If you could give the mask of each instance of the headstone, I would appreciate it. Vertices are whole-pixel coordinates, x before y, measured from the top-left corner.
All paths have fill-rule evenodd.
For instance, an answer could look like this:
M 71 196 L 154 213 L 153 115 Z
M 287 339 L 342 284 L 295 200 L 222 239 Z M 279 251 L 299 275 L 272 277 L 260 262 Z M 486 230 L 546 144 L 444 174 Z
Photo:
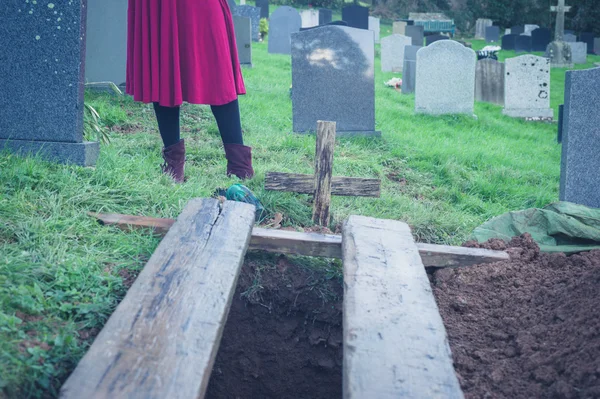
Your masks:
M 587 54 L 594 54 L 594 37 L 593 33 L 587 32 L 582 32 L 579 37 L 579 41 L 587 44 Z
M 368 30 L 369 25 L 368 24 L 369 10 L 368 8 L 356 5 L 351 5 L 342 8 L 342 20 L 348 22 L 348 26 L 356 28 Z
M 260 16 L 261 8 L 247 5 L 239 5 L 232 10 L 232 16 L 241 16 L 250 18 L 251 22 L 252 30 L 252 41 L 259 41 L 260 37 L 259 32 Z
M 402 77 L 402 85 L 401 90 L 402 94 L 407 94 L 414 93 L 416 84 L 416 78 L 417 54 L 418 50 L 422 48 L 422 46 L 414 46 L 410 45 L 405 47 L 404 52 L 404 57 Z
M 572 61 L 575 64 L 583 64 L 587 63 L 587 44 L 583 42 L 568 42 L 569 46 L 571 47 Z
M 442 40 L 449 40 L 449 37 L 444 35 L 438 34 L 433 34 L 435 35 L 430 35 L 425 37 L 425 41 L 427 46 L 437 41 Z
M 594 41 L 594 51 L 596 55 L 600 55 L 600 38 L 595 38 Z
M 87 28 L 85 73 L 86 83 L 100 83 L 101 88 L 108 88 L 107 82 L 111 82 L 119 86 L 124 86 L 126 77 L 127 41 L 127 4 L 120 0 L 88 0 L 87 15 Z
M 21 1 L 4 1 L 1 6 L 0 45 L 3 61 L 0 65 L 0 151 L 6 148 L 11 152 L 23 154 L 37 154 L 46 160 L 90 166 L 96 164 L 100 145 L 96 142 L 83 142 L 84 85 L 84 69 L 86 38 L 86 0 L 72 0 L 68 6 L 65 2 L 50 3 L 44 2 L 26 4 Z
M 246 4 L 246 0 L 240 0 L 240 5 L 245 5 Z
M 319 25 L 324 25 L 329 23 L 332 22 L 332 10 L 330 9 L 324 8 L 320 8 L 319 11 Z
M 491 103 L 499 105 L 504 105 L 504 91 L 505 69 L 504 63 L 488 58 L 477 61 L 476 65 L 475 80 L 475 100 L 478 101 Z
M 381 41 L 381 64 L 383 72 L 402 72 L 403 70 L 404 55 L 405 47 L 411 45 L 412 39 L 406 36 L 395 34 L 385 37 Z
M 292 87 L 293 131 L 301 133 L 317 131 L 317 120 L 336 121 L 338 135 L 379 135 L 375 130 L 374 48 L 373 35 L 371 31 L 342 26 L 329 25 L 292 34 Z
M 595 208 L 600 207 L 600 159 L 598 155 L 600 151 L 600 114 L 597 110 L 597 104 L 600 104 L 600 68 L 594 68 L 585 70 L 567 71 L 565 81 L 564 118 L 563 127 L 560 186 L 559 199 Z
M 485 38 L 486 29 L 487 27 L 491 27 L 493 25 L 493 21 L 490 19 L 477 19 L 476 21 L 475 38 L 481 40 Z
M 504 35 L 508 35 L 511 34 L 511 30 L 510 28 L 506 28 L 505 31 Z
M 256 0 L 255 5 L 256 3 L 256 7 L 260 8 L 260 18 L 262 19 L 264 18 L 269 19 L 270 15 L 270 5 L 269 0 Z
M 520 35 L 524 33 L 525 31 L 525 27 L 522 25 L 517 25 L 512 27 L 511 28 L 511 34 L 516 35 Z
M 405 27 L 405 36 L 411 37 L 412 39 L 412 45 L 419 46 L 423 46 L 424 34 L 424 27 L 421 25 L 409 25 Z
M 405 21 L 397 21 L 393 22 L 393 31 L 392 29 L 393 34 L 396 34 L 405 35 L 406 31 L 405 30 L 407 25 L 409 24 Z
M 550 59 L 552 67 L 565 68 L 569 68 L 573 66 L 572 58 L 572 54 L 571 47 L 569 42 L 559 41 L 552 41 L 548 46 L 545 55 L 546 58 Z
M 524 30 L 523 34 L 529 36 L 531 36 L 532 31 L 536 29 L 541 28 L 537 25 L 533 24 L 525 24 L 524 26 Z
M 270 17 L 269 25 L 268 46 L 268 52 L 272 54 L 291 54 L 291 34 L 299 31 L 302 23 L 300 15 L 294 8 L 286 6 L 280 6 L 274 11 Z
M 542 52 L 546 51 L 547 47 L 551 41 L 551 33 L 550 29 L 544 28 L 539 28 L 532 31 L 531 33 L 532 47 L 532 51 L 537 52 Z
M 518 53 L 522 52 L 526 52 L 528 53 L 532 51 L 532 40 L 530 36 L 522 35 L 520 35 L 515 38 L 515 51 Z
M 473 115 L 474 103 L 474 91 L 476 56 L 474 51 L 454 41 L 446 40 L 436 42 L 419 50 L 417 54 L 417 64 L 415 98 L 415 113 L 437 114 L 464 114 Z
M 369 30 L 370 30 L 374 32 L 374 37 L 375 43 L 379 43 L 380 41 L 380 18 L 369 16 L 368 18 L 368 22 Z
M 560 104 L 558 110 L 558 125 L 557 142 L 560 143 L 562 142 L 563 131 L 564 115 L 564 104 Z
M 565 35 L 564 33 L 564 41 L 567 42 L 576 42 L 577 40 L 577 36 L 573 34 L 566 33 Z
M 485 39 L 487 43 L 495 43 L 499 41 L 500 35 L 500 31 L 498 26 L 488 26 L 490 27 L 486 27 L 485 35 Z
M 575 31 L 571 30 L 564 29 L 564 34 L 575 34 Z M 567 8 L 571 8 L 569 7 L 564 7 Z
M 516 38 L 520 36 L 521 35 L 507 34 L 509 35 L 504 35 L 502 38 L 502 42 L 501 46 L 503 50 L 515 50 Z
M 540 57 L 533 55 L 524 55 L 517 57 L 505 60 L 505 107 L 502 114 L 514 117 L 553 118 L 553 111 L 550 107 L 550 60 L 544 57 Z
M 319 18 L 318 11 L 313 9 L 309 9 L 311 10 L 304 10 L 300 11 L 300 15 L 302 20 L 302 28 L 307 28 L 314 27 L 319 25 Z
M 231 11 L 233 12 L 233 11 L 237 6 L 236 2 L 234 1 L 236 0 L 227 0 L 229 6 Z
M 250 17 L 233 16 L 234 22 L 236 41 L 240 65 L 252 66 L 252 30 Z

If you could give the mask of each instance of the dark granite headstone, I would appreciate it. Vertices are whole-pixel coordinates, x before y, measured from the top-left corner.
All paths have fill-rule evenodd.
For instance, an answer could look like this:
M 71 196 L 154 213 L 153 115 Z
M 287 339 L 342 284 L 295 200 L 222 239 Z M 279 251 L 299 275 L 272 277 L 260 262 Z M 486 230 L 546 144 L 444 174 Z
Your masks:
M 560 104 L 558 110 L 558 125 L 557 142 L 560 143 L 562 142 L 564 114 L 564 104 Z
M 532 40 L 531 36 L 521 35 L 520 35 L 516 37 L 515 42 L 515 50 L 517 53 L 526 52 L 528 53 L 532 51 Z
M 342 8 L 342 20 L 348 22 L 348 26 L 356 28 L 368 30 L 368 24 L 369 10 L 368 8 L 356 5 L 346 6 L 347 7 Z
M 499 41 L 500 35 L 500 30 L 498 26 L 490 26 L 485 28 L 485 39 L 487 43 L 495 43 Z
M 585 42 L 587 45 L 587 54 L 594 54 L 594 34 L 589 32 L 584 32 L 579 35 L 579 42 Z
M 491 103 L 499 105 L 504 105 L 504 98 L 505 68 L 504 63 L 491 59 L 488 58 L 477 61 L 476 65 L 475 80 L 475 100 L 478 101 Z
M 537 28 L 531 32 L 532 47 L 532 51 L 537 52 L 542 52 L 546 51 L 547 47 L 551 41 L 551 30 L 547 28 Z
M 250 18 L 251 22 L 252 30 L 252 41 L 259 41 L 260 37 L 259 33 L 260 15 L 261 9 L 257 7 L 246 5 L 241 5 L 232 10 L 232 15 L 237 16 L 241 16 Z
M 564 34 L 569 34 L 574 35 L 575 33 L 575 31 L 571 30 L 569 30 L 565 29 L 564 32 Z
M 240 65 L 252 66 L 252 42 L 251 21 L 249 17 L 233 16 L 234 21 L 236 41 Z
M 3 62 L 0 62 L 0 151 L 6 147 L 9 151 L 22 154 L 33 153 L 52 161 L 90 166 L 96 163 L 100 144 L 83 141 L 84 83 L 84 74 L 86 34 L 86 0 L 53 3 L 43 2 L 26 4 L 22 1 L 4 0 L 0 6 L 0 49 Z
M 502 44 L 501 46 L 503 50 L 515 50 L 515 46 L 516 38 L 520 35 L 509 34 L 508 35 L 504 35 L 502 38 Z
M 432 35 L 430 35 L 425 37 L 425 39 L 426 45 L 430 45 L 430 44 L 440 40 L 449 40 L 449 37 L 444 35 L 436 34 Z
M 511 28 L 511 34 L 516 35 L 520 35 L 524 33 L 525 31 L 525 27 L 522 25 L 517 25 L 512 27 Z
M 423 47 L 421 46 L 411 46 L 413 45 L 404 47 L 404 57 L 402 79 L 402 85 L 401 90 L 402 94 L 407 94 L 414 93 L 416 85 L 416 69 L 417 51 Z
M 424 34 L 424 27 L 421 25 L 409 25 L 405 27 L 405 36 L 411 37 L 412 41 L 412 45 L 419 46 L 423 46 Z
M 371 31 L 342 26 L 326 26 L 292 34 L 292 87 L 293 131 L 300 133 L 316 132 L 317 120 L 336 121 L 338 135 L 379 135 L 375 130 L 374 48 L 373 35 Z
M 600 159 L 598 155 L 600 151 L 600 113 L 596 111 L 600 102 L 600 68 L 566 71 L 562 142 L 561 171 L 559 199 L 595 208 L 600 208 Z
M 324 8 L 320 8 L 319 11 L 319 25 L 324 25 L 329 23 L 332 22 L 332 10 L 330 9 Z
M 301 25 L 302 24 L 301 17 L 297 10 L 291 7 L 285 6 L 280 6 L 270 15 L 268 42 L 268 52 L 274 54 L 291 54 L 291 34 L 300 31 Z
M 269 9 L 270 7 L 269 0 L 256 0 L 255 4 L 257 5 L 255 6 L 260 8 L 260 19 L 264 18 L 268 19 L 270 15 L 270 11 Z

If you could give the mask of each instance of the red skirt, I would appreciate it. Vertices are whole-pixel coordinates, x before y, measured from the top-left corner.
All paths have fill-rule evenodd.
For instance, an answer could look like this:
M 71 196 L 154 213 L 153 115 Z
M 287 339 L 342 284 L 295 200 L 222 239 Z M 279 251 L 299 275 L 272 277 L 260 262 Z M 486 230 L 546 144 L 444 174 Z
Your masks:
M 237 96 L 246 93 L 238 57 L 233 22 L 227 0 L 128 0 L 128 44 L 126 86 L 126 92 L 134 97 L 134 100 L 147 103 L 157 102 L 164 106 L 178 106 L 185 102 L 197 104 L 223 105 L 235 100 Z

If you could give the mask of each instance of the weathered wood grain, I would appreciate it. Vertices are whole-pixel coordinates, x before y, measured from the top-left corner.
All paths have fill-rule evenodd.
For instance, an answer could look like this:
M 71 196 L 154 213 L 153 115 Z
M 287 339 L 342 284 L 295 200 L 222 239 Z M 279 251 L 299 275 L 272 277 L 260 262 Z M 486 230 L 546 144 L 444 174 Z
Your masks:
M 343 394 L 345 399 L 439 398 L 450 399 L 463 397 L 453 366 L 445 328 L 437 307 L 422 261 L 408 226 L 402 222 L 376 219 L 352 215 L 343 227 L 344 301 L 343 321 L 344 341 Z
M 75 370 L 63 386 L 61 392 L 61 398 L 200 398 L 204 396 L 241 266 L 250 239 L 255 210 L 253 206 L 237 202 L 225 202 L 221 209 L 218 199 L 193 199 L 187 205 L 158 247 L 149 261 Z
M 312 218 L 314 223 L 321 226 L 327 226 L 329 223 L 331 196 L 333 164 L 336 130 L 336 122 L 317 121 L 316 153 L 315 164 L 314 189 L 313 210 Z
M 265 229 L 255 227 L 253 231 L 249 249 L 285 254 L 332 258 L 341 258 L 341 247 L 342 237 L 338 235 L 330 235 L 279 230 Z
M 294 192 L 304 194 L 314 194 L 314 175 L 273 172 L 267 172 L 265 179 L 265 190 L 277 191 Z M 342 196 L 375 197 L 379 197 L 381 182 L 379 179 L 358 178 L 346 177 L 334 177 L 332 179 L 331 195 Z
M 424 263 L 426 267 L 436 268 L 459 267 L 509 260 L 508 252 L 474 248 L 456 247 L 444 245 L 438 245 L 422 243 L 416 243 Z
M 109 226 L 114 226 L 122 230 L 127 231 L 143 229 L 151 229 L 156 235 L 164 236 L 175 222 L 175 219 L 160 218 L 156 218 L 141 216 L 136 216 L 120 214 L 107 214 L 88 212 L 88 215 L 97 219 L 101 224 Z

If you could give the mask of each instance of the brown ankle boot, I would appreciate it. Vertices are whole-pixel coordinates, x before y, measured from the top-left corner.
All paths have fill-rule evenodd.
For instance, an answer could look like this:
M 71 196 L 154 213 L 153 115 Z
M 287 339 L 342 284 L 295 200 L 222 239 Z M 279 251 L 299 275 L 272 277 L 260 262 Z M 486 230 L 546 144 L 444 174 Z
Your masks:
M 183 138 L 177 143 L 172 145 L 162 150 L 162 154 L 165 162 L 161 168 L 164 173 L 169 175 L 178 183 L 184 183 L 185 151 L 185 144 Z
M 238 144 L 224 144 L 225 152 L 227 161 L 227 176 L 234 175 L 241 179 L 248 179 L 254 177 L 254 171 L 252 165 L 252 160 L 251 147 Z

